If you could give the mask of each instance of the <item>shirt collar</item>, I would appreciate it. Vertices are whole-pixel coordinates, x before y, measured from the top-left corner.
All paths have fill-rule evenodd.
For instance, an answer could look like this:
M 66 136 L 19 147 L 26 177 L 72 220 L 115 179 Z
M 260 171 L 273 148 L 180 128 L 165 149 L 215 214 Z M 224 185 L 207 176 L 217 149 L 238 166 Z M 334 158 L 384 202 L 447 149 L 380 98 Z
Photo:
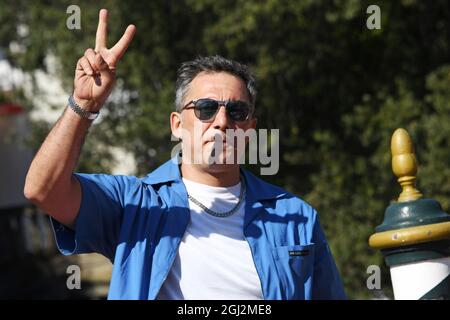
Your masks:
M 241 167 L 241 172 L 245 178 L 248 195 L 251 195 L 251 198 L 258 201 L 261 200 L 269 200 L 279 198 L 287 194 L 286 191 L 279 187 L 266 182 Z M 180 163 L 178 157 L 174 157 L 140 180 L 147 185 L 165 184 L 176 181 L 181 181 L 181 176 L 179 166 Z
M 140 180 L 144 183 L 151 185 L 162 184 L 174 181 L 181 180 L 181 176 L 179 168 L 179 162 L 178 157 L 173 157 L 143 178 Z

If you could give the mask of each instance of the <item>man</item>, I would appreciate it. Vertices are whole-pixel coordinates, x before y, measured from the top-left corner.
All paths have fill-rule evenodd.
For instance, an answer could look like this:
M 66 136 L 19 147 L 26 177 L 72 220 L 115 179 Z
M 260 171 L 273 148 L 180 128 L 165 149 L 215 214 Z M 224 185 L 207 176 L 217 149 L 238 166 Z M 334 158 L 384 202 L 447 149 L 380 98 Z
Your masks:
M 95 50 L 89 48 L 77 63 L 73 94 L 65 111 L 45 140 L 29 169 L 24 192 L 25 196 L 50 215 L 58 246 L 63 254 L 98 252 L 109 258 L 114 264 L 109 294 L 109 299 L 343 299 L 345 295 L 340 278 L 315 210 L 305 202 L 284 190 L 264 182 L 239 166 L 236 161 L 226 162 L 224 157 L 235 149 L 225 132 L 240 129 L 245 132 L 256 128 L 256 120 L 253 116 L 256 94 L 255 81 L 248 68 L 236 62 L 217 56 L 197 59 L 183 64 L 178 73 L 176 93 L 176 111 L 170 114 L 172 134 L 182 140 L 182 155 L 169 161 L 142 179 L 129 176 L 114 176 L 102 174 L 73 174 L 84 138 L 92 121 L 97 115 L 112 89 L 116 65 L 132 40 L 136 28 L 130 25 L 118 43 L 110 49 L 106 48 L 107 10 L 100 10 Z M 212 153 L 219 161 L 210 162 Z M 218 140 L 222 147 L 217 151 L 215 146 Z

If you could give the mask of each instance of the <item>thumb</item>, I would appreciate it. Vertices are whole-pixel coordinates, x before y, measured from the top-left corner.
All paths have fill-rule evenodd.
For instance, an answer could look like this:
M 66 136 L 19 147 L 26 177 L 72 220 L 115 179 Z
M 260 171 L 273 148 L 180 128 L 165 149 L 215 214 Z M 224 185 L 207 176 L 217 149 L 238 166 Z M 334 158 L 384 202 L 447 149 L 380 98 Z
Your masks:
M 100 73 L 102 79 L 108 83 L 112 82 L 114 80 L 115 74 L 115 69 L 110 67 L 101 54 L 97 52 L 95 55 L 95 64 L 97 68 L 97 69 Z M 100 77 L 96 77 L 95 83 L 100 86 L 102 81 L 98 78 Z
M 97 52 L 95 56 L 95 65 L 98 71 L 104 71 L 109 69 L 109 67 L 105 60 L 103 58 L 100 53 Z
M 96 53 L 95 60 L 95 66 L 100 75 L 98 75 L 94 77 L 95 83 L 98 87 L 104 85 L 108 86 L 114 82 L 115 74 L 115 70 L 110 68 L 100 53 Z

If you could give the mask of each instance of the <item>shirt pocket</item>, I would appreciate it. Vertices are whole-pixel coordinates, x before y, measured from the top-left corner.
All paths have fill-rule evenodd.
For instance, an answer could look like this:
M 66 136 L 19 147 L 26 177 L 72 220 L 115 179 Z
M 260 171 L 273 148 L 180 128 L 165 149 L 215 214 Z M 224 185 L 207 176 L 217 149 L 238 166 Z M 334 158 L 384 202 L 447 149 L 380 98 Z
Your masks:
M 302 245 L 280 246 L 272 248 L 278 269 L 284 273 L 286 277 L 297 284 L 304 284 L 312 277 L 314 266 L 315 244 L 311 244 L 307 245 Z

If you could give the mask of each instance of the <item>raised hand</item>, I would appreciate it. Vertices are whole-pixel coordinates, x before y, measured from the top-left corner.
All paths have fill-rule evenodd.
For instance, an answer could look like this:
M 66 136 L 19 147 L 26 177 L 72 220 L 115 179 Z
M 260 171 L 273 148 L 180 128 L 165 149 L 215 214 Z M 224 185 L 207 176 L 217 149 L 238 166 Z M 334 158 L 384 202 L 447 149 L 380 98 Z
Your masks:
M 117 64 L 127 49 L 137 29 L 133 24 L 128 26 L 120 40 L 110 49 L 107 48 L 107 37 L 108 13 L 106 9 L 102 9 L 99 13 L 99 21 L 96 36 L 95 49 L 90 48 L 85 51 L 84 56 L 78 60 L 74 80 L 74 91 L 73 95 L 76 102 L 82 107 L 91 111 L 98 111 L 106 101 L 113 87 L 115 79 L 115 70 Z

